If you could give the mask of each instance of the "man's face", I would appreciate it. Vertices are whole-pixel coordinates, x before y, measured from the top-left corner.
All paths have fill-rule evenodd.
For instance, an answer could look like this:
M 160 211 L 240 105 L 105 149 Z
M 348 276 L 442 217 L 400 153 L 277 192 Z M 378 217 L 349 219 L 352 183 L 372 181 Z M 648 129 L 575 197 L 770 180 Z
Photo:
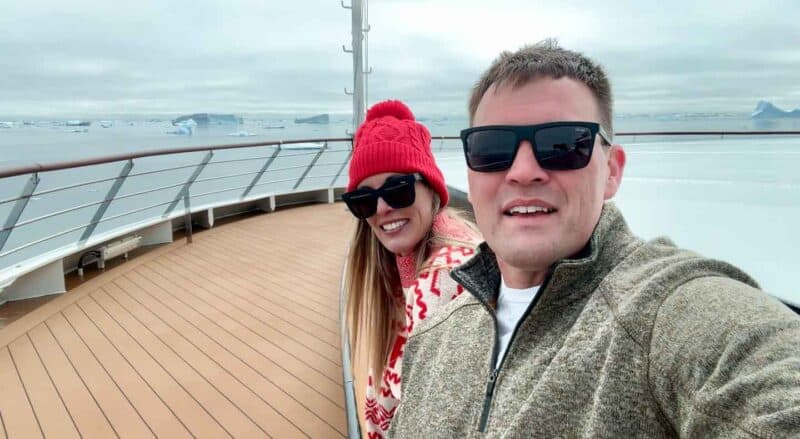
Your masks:
M 579 170 L 551 171 L 542 169 L 536 160 L 530 142 L 522 141 L 512 166 L 508 170 L 495 172 L 476 172 L 468 169 L 469 199 L 473 206 L 478 227 L 489 245 L 497 255 L 499 265 L 508 286 L 522 288 L 540 284 L 550 266 L 557 261 L 574 255 L 586 245 L 599 218 L 604 200 L 612 198 L 619 187 L 625 162 L 625 156 L 621 146 L 604 147 L 598 134 L 589 165 Z M 600 115 L 596 101 L 589 88 L 580 82 L 567 78 L 541 78 L 517 88 L 507 85 L 489 88 L 480 101 L 474 117 L 474 126 L 495 125 L 528 125 L 559 121 L 577 121 L 600 122 Z M 548 213 L 520 213 L 519 206 L 553 209 Z

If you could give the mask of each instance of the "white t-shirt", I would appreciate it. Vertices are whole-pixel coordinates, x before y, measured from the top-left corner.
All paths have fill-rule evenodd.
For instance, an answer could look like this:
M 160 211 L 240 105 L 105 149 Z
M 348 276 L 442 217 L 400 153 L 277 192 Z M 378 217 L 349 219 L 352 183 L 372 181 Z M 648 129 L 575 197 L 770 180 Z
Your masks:
M 502 281 L 497 301 L 496 312 L 498 324 L 498 336 L 499 352 L 494 368 L 498 367 L 508 347 L 515 328 L 525 312 L 536 296 L 540 287 L 536 286 L 524 289 L 517 289 L 508 287 L 503 279 Z

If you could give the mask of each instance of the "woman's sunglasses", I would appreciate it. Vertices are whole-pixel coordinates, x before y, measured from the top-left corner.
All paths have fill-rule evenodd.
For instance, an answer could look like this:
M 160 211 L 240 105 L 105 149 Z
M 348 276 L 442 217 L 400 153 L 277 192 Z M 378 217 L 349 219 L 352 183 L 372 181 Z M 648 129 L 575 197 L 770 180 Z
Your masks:
M 404 208 L 412 205 L 415 200 L 415 181 L 422 181 L 422 176 L 419 174 L 412 174 L 408 175 L 393 176 L 386 179 L 384 183 L 377 190 L 369 187 L 364 187 L 342 194 L 342 198 L 347 205 L 349 209 L 357 218 L 364 219 L 368 218 L 375 214 L 377 210 L 378 198 L 382 198 L 390 206 L 395 209 Z
M 520 126 L 504 126 L 499 125 L 475 127 L 461 131 L 461 138 L 468 168 L 478 172 L 491 172 L 507 170 L 511 167 L 522 140 L 528 140 L 533 146 L 534 155 L 540 167 L 547 170 L 575 170 L 587 166 L 591 159 L 595 137 L 599 133 L 601 138 L 607 145 L 611 145 L 608 135 L 598 123 L 590 122 L 553 122 L 543 124 Z

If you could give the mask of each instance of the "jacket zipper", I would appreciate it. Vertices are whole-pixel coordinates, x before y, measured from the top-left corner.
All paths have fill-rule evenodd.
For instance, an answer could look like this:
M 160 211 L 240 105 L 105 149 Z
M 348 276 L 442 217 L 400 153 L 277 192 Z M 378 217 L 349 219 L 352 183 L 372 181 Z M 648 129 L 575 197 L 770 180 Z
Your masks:
M 487 305 L 485 305 L 489 311 L 494 323 L 494 346 L 492 352 L 490 367 L 492 371 L 489 376 L 486 389 L 484 402 L 478 430 L 482 433 L 485 433 L 486 429 L 496 383 L 499 374 L 510 351 L 518 330 L 521 324 L 529 315 L 542 296 L 554 270 L 553 268 L 548 274 L 543 283 L 538 293 L 526 311 L 517 323 L 515 327 L 508 345 L 503 357 L 495 369 L 494 365 L 497 361 L 498 349 L 498 325 L 495 312 Z

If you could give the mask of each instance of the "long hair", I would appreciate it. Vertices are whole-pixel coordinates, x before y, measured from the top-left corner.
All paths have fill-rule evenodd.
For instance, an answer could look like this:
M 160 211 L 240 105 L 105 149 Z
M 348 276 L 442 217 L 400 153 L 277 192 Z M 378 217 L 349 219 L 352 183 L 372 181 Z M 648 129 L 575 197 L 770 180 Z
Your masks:
M 352 364 L 355 365 L 357 357 L 366 363 L 360 363 L 373 372 L 373 377 L 379 383 L 392 348 L 391 343 L 397 329 L 392 326 L 392 322 L 404 322 L 404 300 L 393 299 L 402 292 L 401 282 L 394 255 L 380 243 L 365 220 L 358 220 L 354 236 L 351 242 L 348 256 L 345 282 L 346 318 L 346 327 L 349 332 Z M 474 243 L 440 235 L 430 228 L 416 249 L 417 275 L 425 271 L 436 269 L 426 261 L 432 249 L 448 245 L 455 245 L 473 247 Z M 446 208 L 439 212 L 439 196 L 434 192 L 433 207 L 433 217 L 440 213 L 462 223 L 478 237 L 477 228 L 465 218 L 463 214 L 451 208 Z

